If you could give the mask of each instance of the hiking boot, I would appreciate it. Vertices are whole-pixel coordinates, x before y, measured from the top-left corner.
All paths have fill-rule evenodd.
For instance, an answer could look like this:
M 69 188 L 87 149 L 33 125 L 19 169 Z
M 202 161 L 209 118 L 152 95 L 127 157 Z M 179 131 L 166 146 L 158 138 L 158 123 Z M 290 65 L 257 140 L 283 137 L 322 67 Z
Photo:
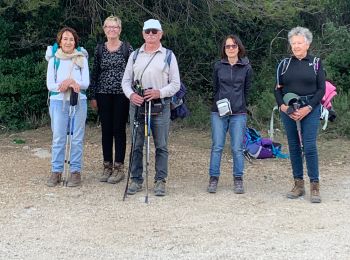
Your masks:
M 61 182 L 61 178 L 62 174 L 59 172 L 52 172 L 48 180 L 47 181 L 46 185 L 49 187 L 54 187 L 60 183 Z
M 287 193 L 287 198 L 293 199 L 297 199 L 299 197 L 304 195 L 305 193 L 304 180 L 300 179 L 295 179 L 294 182 L 295 180 L 294 188 L 293 186 L 292 190 Z
M 128 188 L 127 193 L 129 195 L 133 195 L 142 190 L 142 184 L 138 183 L 134 181 L 133 180 Z
M 311 203 L 320 203 L 321 201 L 321 199 L 319 189 L 319 182 L 310 182 L 310 199 Z
M 154 190 L 155 196 L 164 196 L 166 195 L 165 184 L 165 180 L 157 180 L 155 183 Z
M 209 183 L 207 190 L 210 193 L 216 193 L 218 181 L 219 179 L 219 177 L 214 176 L 210 176 Z
M 107 182 L 113 184 L 115 184 L 121 181 L 125 178 L 124 168 L 124 164 L 120 163 L 115 163 L 113 169 L 113 171 L 111 175 L 108 179 Z
M 81 174 L 78 172 L 73 172 L 69 175 L 71 175 L 67 183 L 67 186 L 70 187 L 76 187 L 81 185 Z
M 103 172 L 100 177 L 100 182 L 107 182 L 108 178 L 112 175 L 113 171 L 112 163 L 107 161 L 104 161 L 103 164 L 104 168 Z
M 244 192 L 243 180 L 242 177 L 234 177 L 233 189 L 235 194 L 243 194 Z

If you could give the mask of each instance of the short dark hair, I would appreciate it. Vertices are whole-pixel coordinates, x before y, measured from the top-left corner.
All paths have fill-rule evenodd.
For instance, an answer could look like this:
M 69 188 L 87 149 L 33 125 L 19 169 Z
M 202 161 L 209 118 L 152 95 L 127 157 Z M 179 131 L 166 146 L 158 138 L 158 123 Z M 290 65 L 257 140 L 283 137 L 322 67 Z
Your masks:
M 232 39 L 238 46 L 238 57 L 241 58 L 245 57 L 246 53 L 245 47 L 244 46 L 242 42 L 238 36 L 236 35 L 231 34 L 231 35 L 226 36 L 222 43 L 221 52 L 221 57 L 222 59 L 226 59 L 227 57 L 225 50 L 225 47 L 227 39 Z
M 75 41 L 75 48 L 79 47 L 78 46 L 79 41 L 79 37 L 77 33 L 73 28 L 69 27 L 65 27 L 61 29 L 58 33 L 56 39 L 56 40 L 59 45 L 62 39 L 63 33 L 67 31 L 71 33 L 72 33 L 73 36 Z

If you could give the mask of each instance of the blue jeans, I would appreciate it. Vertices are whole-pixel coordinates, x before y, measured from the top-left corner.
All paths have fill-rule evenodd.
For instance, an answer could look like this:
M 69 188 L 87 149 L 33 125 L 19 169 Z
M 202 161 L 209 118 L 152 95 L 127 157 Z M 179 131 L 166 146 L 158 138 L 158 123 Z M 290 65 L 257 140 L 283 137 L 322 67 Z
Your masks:
M 51 172 L 58 172 L 62 173 L 64 169 L 64 163 L 66 150 L 67 132 L 69 121 L 69 112 L 70 108 L 69 101 L 65 101 L 64 106 L 62 100 L 50 100 L 50 104 L 49 111 L 51 119 L 51 127 L 53 135 L 52 144 L 52 149 Z M 87 101 L 81 98 L 75 108 L 76 112 L 73 118 L 73 126 L 74 126 L 71 146 L 70 165 L 70 172 L 81 172 L 81 166 L 83 150 L 83 142 L 85 129 L 85 125 L 87 114 Z
M 165 102 L 165 106 L 162 113 L 158 115 L 151 116 L 151 130 L 154 142 L 155 148 L 155 181 L 162 180 L 166 180 L 168 173 L 168 138 L 170 123 L 170 100 Z M 143 178 L 142 174 L 143 172 L 143 150 L 146 145 L 147 139 L 144 134 L 144 126 L 145 124 L 143 115 L 138 118 L 140 123 L 136 133 L 136 138 L 132 161 L 131 174 L 131 179 L 138 183 L 143 183 Z M 133 122 L 135 119 L 133 115 L 135 114 L 135 106 L 131 104 L 130 107 L 131 120 L 131 125 L 133 128 Z
M 307 168 L 307 172 L 311 182 L 314 181 L 319 181 L 318 153 L 317 150 L 317 140 L 318 130 L 320 122 L 320 105 L 314 107 L 312 111 L 305 117 L 301 121 L 301 125 L 302 139 L 304 147 L 304 151 Z M 286 113 L 280 112 L 281 116 L 287 135 L 290 156 L 294 179 L 303 179 L 303 161 L 301 148 L 296 125 L 296 121 L 292 120 Z
M 211 112 L 212 141 L 211 155 L 210 162 L 209 175 L 211 176 L 220 177 L 220 167 L 222 154 L 225 144 L 226 134 L 229 130 L 231 141 L 231 149 L 233 157 L 233 175 L 236 177 L 242 177 L 244 169 L 243 141 L 246 127 L 246 121 L 247 119 L 246 114 L 233 115 L 222 117 L 221 118 L 217 112 Z

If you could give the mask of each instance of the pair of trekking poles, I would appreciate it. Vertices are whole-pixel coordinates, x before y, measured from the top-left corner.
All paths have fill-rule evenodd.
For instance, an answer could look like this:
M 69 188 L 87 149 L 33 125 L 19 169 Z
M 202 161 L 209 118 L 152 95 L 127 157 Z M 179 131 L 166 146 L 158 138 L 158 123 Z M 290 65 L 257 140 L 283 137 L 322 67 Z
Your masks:
M 144 104 L 144 134 L 146 146 L 145 147 L 146 158 L 145 165 L 145 176 L 146 180 L 145 185 L 146 190 L 145 199 L 145 203 L 148 203 L 148 177 L 149 173 L 150 153 L 150 145 L 151 123 L 151 107 L 152 101 L 145 101 Z M 126 185 L 123 197 L 123 202 L 127 196 L 127 192 L 129 187 L 129 181 L 131 174 L 132 165 L 133 161 L 136 139 L 139 127 L 142 119 L 139 112 L 141 107 L 136 106 L 135 111 L 132 132 L 132 141 L 130 154 L 129 159 L 129 164 L 127 178 Z
M 78 102 L 78 97 L 79 93 L 77 93 L 72 90 L 71 91 L 69 103 L 69 117 L 67 127 L 67 132 L 66 147 L 65 152 L 64 169 L 62 179 L 63 186 L 67 187 L 68 182 L 71 177 L 70 166 L 71 149 L 73 136 L 74 132 L 74 119 L 76 111 L 76 106 Z

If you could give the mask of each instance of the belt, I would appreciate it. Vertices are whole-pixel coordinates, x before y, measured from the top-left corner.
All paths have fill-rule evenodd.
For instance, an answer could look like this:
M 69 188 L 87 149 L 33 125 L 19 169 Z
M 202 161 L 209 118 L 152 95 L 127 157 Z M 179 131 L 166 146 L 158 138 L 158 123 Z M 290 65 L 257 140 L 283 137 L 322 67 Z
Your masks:
M 49 92 L 49 97 L 60 94 L 62 92 L 50 91 Z M 81 90 L 80 93 L 86 95 L 86 90 Z

